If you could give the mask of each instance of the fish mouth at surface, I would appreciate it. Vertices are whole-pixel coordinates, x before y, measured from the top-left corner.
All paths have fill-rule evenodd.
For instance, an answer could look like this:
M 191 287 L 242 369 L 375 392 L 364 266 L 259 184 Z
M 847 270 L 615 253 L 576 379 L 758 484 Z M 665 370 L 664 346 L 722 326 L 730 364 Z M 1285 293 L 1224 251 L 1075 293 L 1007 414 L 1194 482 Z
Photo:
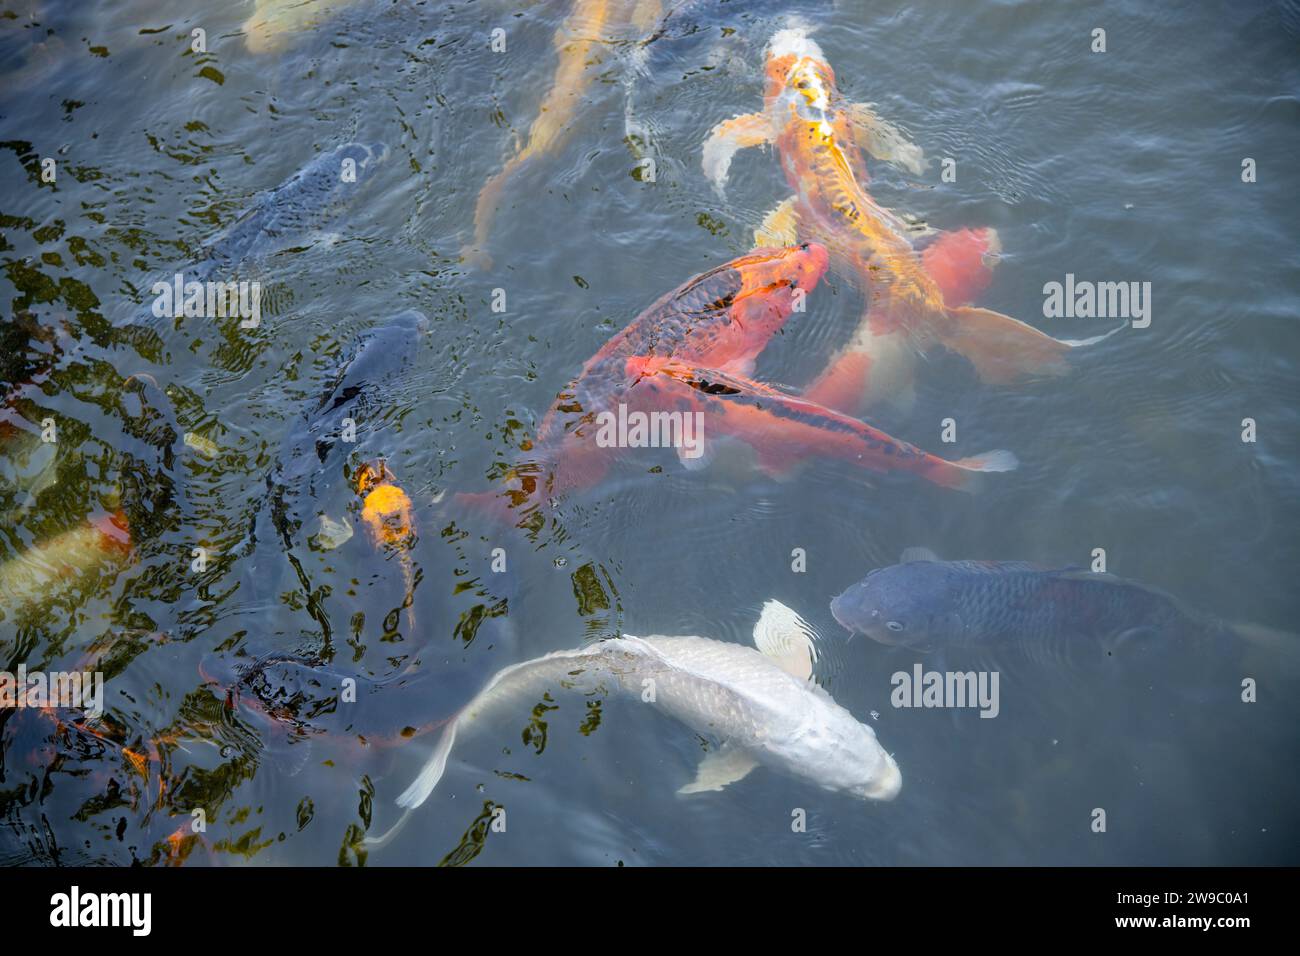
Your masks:
M 884 801 L 891 801 L 899 794 L 902 784 L 902 776 L 897 764 L 892 756 L 885 754 L 885 769 L 874 782 L 862 788 L 862 794 L 870 799 Z

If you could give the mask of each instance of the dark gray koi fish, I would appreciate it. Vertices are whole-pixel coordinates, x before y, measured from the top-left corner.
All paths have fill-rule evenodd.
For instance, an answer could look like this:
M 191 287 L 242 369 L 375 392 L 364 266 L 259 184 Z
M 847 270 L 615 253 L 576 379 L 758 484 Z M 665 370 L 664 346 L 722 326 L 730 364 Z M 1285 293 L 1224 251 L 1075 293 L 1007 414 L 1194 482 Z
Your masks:
M 1020 649 L 1037 658 L 1045 648 L 1061 648 L 1068 652 L 1088 643 L 1108 653 L 1139 641 L 1175 642 L 1215 641 L 1243 636 L 1240 629 L 1189 609 L 1168 594 L 1116 576 L 1080 568 L 1046 569 L 1022 562 L 913 560 L 875 570 L 832 600 L 831 613 L 843 627 L 883 644 L 925 651 L 955 648 Z
M 292 246 L 314 231 L 326 229 L 348 209 L 361 189 L 387 157 L 389 149 L 383 144 L 347 143 L 319 155 L 281 184 L 259 195 L 248 210 L 225 231 L 205 245 L 206 262 L 194 268 L 199 271 L 233 267 L 239 263 L 265 258 Z
M 400 379 L 415 357 L 421 335 L 428 329 L 428 319 L 418 311 L 408 310 L 397 314 L 382 324 L 365 332 L 348 360 L 341 366 L 315 405 L 284 439 L 275 468 L 266 478 L 273 497 L 272 518 L 288 546 L 291 535 L 288 511 L 285 499 L 289 495 L 313 495 L 316 476 L 324 469 L 330 453 L 342 435 L 347 418 L 356 423 L 358 441 L 363 434 L 370 414 L 383 401 L 386 391 Z
M 204 311 L 216 307 L 219 315 L 234 315 L 236 308 L 247 308 L 248 290 L 235 290 L 238 282 L 256 278 L 263 262 L 276 254 L 312 241 L 313 234 L 324 233 L 338 224 L 389 152 L 384 144 L 347 143 L 318 155 L 278 185 L 256 196 L 250 205 L 232 224 L 202 245 L 202 258 L 162 274 L 152 286 L 153 299 L 120 326 L 158 328 L 180 314 L 191 315 L 184 307 L 188 301 L 200 302 Z

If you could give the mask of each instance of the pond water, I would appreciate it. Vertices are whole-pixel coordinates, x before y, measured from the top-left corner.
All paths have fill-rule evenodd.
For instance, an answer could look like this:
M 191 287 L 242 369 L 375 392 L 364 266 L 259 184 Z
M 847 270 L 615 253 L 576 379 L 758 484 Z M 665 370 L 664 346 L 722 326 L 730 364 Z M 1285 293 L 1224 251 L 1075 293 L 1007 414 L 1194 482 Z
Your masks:
M 555 142 L 506 182 L 481 258 L 470 257 L 479 191 L 526 139 L 563 58 L 554 41 L 574 2 L 316 2 L 316 21 L 258 35 L 254 3 L 3 1 L 0 22 L 0 294 L 4 309 L 0 668 L 103 673 L 105 715 L 0 709 L 0 861 L 10 864 L 907 864 L 1296 864 L 1300 662 L 1294 570 L 1300 565 L 1300 411 L 1296 343 L 1300 5 L 1284 4 L 683 2 L 639 29 L 630 4 L 610 3 Z M 918 366 L 915 399 L 872 409 L 873 425 L 946 458 L 1010 448 L 1022 464 L 973 494 L 813 456 L 780 478 L 728 457 L 687 469 L 669 449 L 630 450 L 598 484 L 563 494 L 529 531 L 503 525 L 457 495 L 492 491 L 529 449 L 555 397 L 601 347 L 665 292 L 750 248 L 753 228 L 790 191 L 771 148 L 737 152 L 724 199 L 701 173 L 702 146 L 716 123 L 762 108 L 765 45 L 796 14 L 823 50 L 846 100 L 870 102 L 931 158 L 921 175 L 871 160 L 871 196 L 937 229 L 995 227 L 1003 250 L 981 304 L 1071 340 L 1107 330 L 1108 320 L 1044 316 L 1047 282 L 1149 282 L 1150 321 L 1080 351 L 1070 375 L 991 387 L 958 354 L 933 349 Z M 441 783 L 391 844 L 373 847 L 445 724 L 502 667 L 623 634 L 692 634 L 746 644 L 762 604 L 773 597 L 801 613 L 821 637 L 816 679 L 894 754 L 904 781 L 897 800 L 868 802 L 763 767 L 722 791 L 679 797 L 710 741 L 635 697 L 520 699 L 459 739 Z M 1090 567 L 1103 548 L 1107 569 L 1253 634 L 1219 656 L 1166 648 L 1157 665 L 1002 659 L 1001 712 L 891 707 L 893 673 L 982 665 L 852 638 L 830 617 L 830 598 L 914 546 L 942 557 Z M 813 379 L 859 323 L 865 296 L 835 265 L 759 357 L 752 377 L 795 389 Z M 210 261 L 261 287 L 260 320 L 153 317 L 154 285 Z M 400 543 L 372 538 L 354 476 L 378 457 L 411 502 Z M 347 143 L 370 144 L 352 187 L 267 192 Z M 354 443 L 320 403 L 364 344 Z M 251 209 L 259 243 L 208 246 Z

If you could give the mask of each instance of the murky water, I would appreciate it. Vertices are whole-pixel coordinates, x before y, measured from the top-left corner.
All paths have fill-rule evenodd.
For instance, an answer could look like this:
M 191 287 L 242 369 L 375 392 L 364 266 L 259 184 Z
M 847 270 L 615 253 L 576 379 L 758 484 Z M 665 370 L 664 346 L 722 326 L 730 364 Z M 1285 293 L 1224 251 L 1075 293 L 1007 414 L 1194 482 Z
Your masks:
M 88 724 L 71 711 L 0 710 L 0 859 L 8 863 L 346 863 L 1155 864 L 1296 862 L 1300 669 L 1288 640 L 1249 643 L 1218 660 L 1169 659 L 1145 671 L 1006 660 L 999 717 L 889 705 L 894 671 L 961 665 L 848 637 L 829 615 L 829 598 L 913 545 L 945 556 L 1089 565 L 1100 547 L 1112 572 L 1174 594 L 1207 615 L 1296 633 L 1300 503 L 1296 334 L 1300 7 L 1289 4 L 807 3 L 683 2 L 643 52 L 626 23 L 605 30 L 565 142 L 510 183 L 489 238 L 490 269 L 462 263 L 479 190 L 527 132 L 557 67 L 554 34 L 569 4 L 348 2 L 267 52 L 250 53 L 239 30 L 254 4 L 6 2 L 0 25 L 0 292 L 5 300 L 4 596 L 0 659 L 5 669 L 103 671 L 106 717 Z M 770 149 L 738 153 L 724 201 L 700 174 L 701 145 L 716 122 L 761 107 L 763 46 L 793 11 L 813 28 L 847 98 L 874 103 L 932 158 L 921 179 L 873 163 L 872 195 L 937 227 L 995 226 L 1004 252 L 983 304 L 1070 339 L 1097 333 L 1103 320 L 1043 318 L 1043 284 L 1066 278 L 1151 283 L 1151 326 L 1126 329 L 1082 355 L 1072 376 L 1015 387 L 985 387 L 958 356 L 931 352 L 910 410 L 882 406 L 874 423 L 947 457 L 1009 447 L 1023 464 L 976 496 L 819 460 L 782 482 L 730 463 L 686 471 L 669 451 L 632 452 L 599 486 L 566 496 L 532 534 L 504 529 L 454 497 L 489 490 L 524 451 L 556 394 L 615 332 L 685 278 L 748 250 L 751 230 L 788 191 Z M 525 701 L 459 742 L 443 781 L 393 844 L 367 852 L 360 841 L 397 821 L 395 801 L 431 750 L 439 728 L 502 666 L 621 633 L 695 634 L 743 643 L 767 598 L 793 606 L 823 634 L 819 680 L 895 754 L 905 782 L 895 802 L 865 803 L 762 768 L 724 791 L 679 798 L 703 751 L 697 734 L 632 699 Z M 236 319 L 152 320 L 153 285 L 212 256 L 203 246 L 316 155 L 352 142 L 385 145 L 388 155 L 321 215 L 284 224 L 289 241 L 245 259 L 238 277 L 262 283 L 261 325 L 243 330 Z M 755 378 L 796 387 L 812 378 L 858 322 L 863 294 L 832 273 L 760 357 Z M 428 318 L 413 347 L 375 348 L 355 444 L 314 429 L 322 400 L 367 335 L 411 308 Z M 378 456 L 411 499 L 411 536 L 389 547 L 372 540 L 352 478 Z M 319 537 L 321 515 L 353 529 L 339 546 Z M 130 529 L 130 553 L 110 544 L 109 518 Z M 1198 698 L 1188 687 L 1209 675 L 1220 693 Z M 947 417 L 959 423 L 955 446 L 939 441 Z M 1239 701 L 1244 678 L 1258 682 L 1256 703 Z

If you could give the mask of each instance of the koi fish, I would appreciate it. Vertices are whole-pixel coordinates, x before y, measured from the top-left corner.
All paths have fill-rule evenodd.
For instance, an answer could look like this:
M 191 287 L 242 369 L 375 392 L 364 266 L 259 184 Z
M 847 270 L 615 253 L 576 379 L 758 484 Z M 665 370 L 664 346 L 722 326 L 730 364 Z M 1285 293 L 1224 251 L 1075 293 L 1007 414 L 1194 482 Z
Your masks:
M 312 232 L 328 229 L 352 205 L 364 186 L 387 159 L 390 152 L 385 144 L 349 142 L 319 154 L 279 185 L 258 195 L 246 211 L 232 224 L 204 246 L 206 261 L 192 268 L 195 276 L 206 277 L 221 269 L 232 270 L 241 264 L 264 259 L 300 243 Z
M 1072 348 L 1097 342 L 1104 336 L 1078 341 L 1058 340 L 1006 315 L 965 304 L 988 284 L 990 258 L 1000 248 L 993 230 L 963 230 L 942 235 L 918 255 L 906 220 L 877 204 L 867 192 L 863 151 L 919 172 L 924 169 L 923 153 L 864 105 L 844 102 L 837 89 L 834 74 L 819 46 L 800 29 L 776 32 L 767 49 L 765 111 L 738 116 L 715 127 L 703 148 L 704 174 L 721 190 L 734 153 L 744 147 L 774 143 L 793 195 L 772 211 L 756 234 L 757 242 L 786 241 L 795 233 L 825 241 L 839 265 L 860 279 L 869 292 L 869 308 L 850 342 L 840 349 L 824 373 L 804 391 L 807 399 L 857 414 L 873 401 L 910 391 L 916 356 L 939 344 L 966 357 L 984 382 L 1005 384 L 1036 376 L 1062 375 L 1068 371 L 1066 357 Z
M 415 535 L 414 511 L 410 498 L 398 484 L 383 459 L 375 459 L 364 464 L 358 471 L 354 480 L 356 493 L 364 499 L 361 516 L 372 545 L 378 549 L 390 550 L 398 555 L 402 570 L 405 589 L 404 603 L 409 627 L 414 631 L 414 574 L 411 551 Z
M 543 693 L 570 689 L 586 696 L 604 691 L 643 695 L 647 686 L 655 688 L 651 705 L 718 743 L 702 760 L 692 781 L 679 788 L 678 794 L 718 791 L 743 779 L 762 764 L 831 791 L 869 800 L 893 800 L 901 788 L 901 774 L 894 758 L 881 747 L 873 730 L 855 718 L 812 679 L 816 653 L 813 631 L 795 612 L 774 600 L 766 602 L 753 631 L 754 647 L 693 636 L 618 637 L 575 650 L 558 651 L 504 668 L 448 723 L 434 751 L 415 781 L 396 800 L 409 813 L 426 801 L 443 776 L 454 742 L 493 714 L 511 707 L 529 707 Z M 383 836 L 366 840 L 372 844 L 386 843 L 406 819 L 405 815 Z
M 800 297 L 815 287 L 827 267 L 826 249 L 815 244 L 779 249 L 759 249 L 696 276 L 656 301 L 585 363 L 577 378 L 561 391 L 539 427 L 536 458 L 516 466 L 510 478 L 509 508 L 530 505 L 539 494 L 551 497 L 599 483 L 620 452 L 598 441 L 598 415 L 622 403 L 639 410 L 641 397 L 654 398 L 648 388 L 634 391 L 628 368 L 636 371 L 635 359 L 679 357 L 685 361 L 747 373 L 770 338 L 784 325 Z M 489 504 L 500 501 L 500 494 L 461 494 L 456 500 Z
M 978 490 L 982 474 L 1015 470 L 1019 463 L 1011 451 L 997 450 L 952 461 L 930 454 L 857 419 L 803 398 L 717 370 L 670 362 L 647 361 L 639 357 L 628 361 L 628 368 L 638 384 L 664 396 L 656 405 L 676 404 L 704 414 L 713 431 L 743 440 L 756 450 L 758 464 L 769 476 L 780 477 L 796 466 L 804 455 L 843 460 L 873 472 L 907 471 L 943 487 L 971 491 Z
M 271 517 L 287 548 L 292 548 L 292 536 L 301 523 L 288 503 L 293 496 L 315 496 L 317 483 L 349 419 L 358 427 L 358 437 L 378 403 L 380 389 L 399 380 L 414 360 L 421 337 L 428 329 L 428 319 L 417 310 L 406 310 L 365 332 L 349 357 L 338 369 L 312 410 L 285 436 L 275 469 L 266 477 L 272 500 Z
M 320 153 L 281 183 L 257 195 L 236 220 L 202 245 L 203 258 L 169 272 L 154 286 L 165 304 L 162 318 L 154 314 L 155 301 L 119 325 L 158 328 L 165 322 L 169 325 L 190 299 L 189 285 L 196 283 L 221 283 L 230 301 L 220 300 L 229 310 L 236 302 L 230 286 L 238 272 L 255 272 L 271 257 L 310 240 L 311 235 L 332 229 L 359 197 L 377 169 L 389 156 L 385 143 L 365 144 L 352 142 Z M 173 293 L 175 274 L 183 276 L 182 288 Z
M 758 466 L 770 476 L 785 476 L 805 454 L 847 460 L 871 471 L 908 470 L 944 486 L 972 490 L 981 473 L 1012 470 L 1018 464 L 1009 452 L 998 451 L 953 462 L 932 456 L 846 415 L 748 378 L 758 355 L 824 273 L 828 262 L 827 250 L 814 242 L 799 246 L 756 250 L 708 271 L 660 298 L 586 363 L 577 379 L 559 395 L 539 429 L 538 458 L 515 468 L 507 495 L 510 509 L 530 504 L 540 492 L 548 497 L 596 484 L 621 452 L 601 439 L 600 417 L 620 406 L 649 415 L 701 412 L 717 437 L 735 437 L 756 449 Z M 485 495 L 461 495 L 459 501 L 481 502 Z
M 1237 636 L 1239 631 L 1223 622 L 1190 609 L 1168 594 L 1114 575 L 1076 567 L 1053 569 L 1022 562 L 998 561 L 939 561 L 926 552 L 904 554 L 904 563 L 877 569 L 836 597 L 831 604 L 832 615 L 845 628 L 883 644 L 926 650 L 949 648 L 1017 649 L 1033 659 L 1058 650 L 1066 657 L 1090 646 L 1100 652 L 1152 641 L 1186 647 L 1196 642 L 1223 642 Z
M 555 153 L 567 142 L 588 91 L 600 75 L 605 34 L 620 25 L 619 10 L 630 5 L 629 23 L 640 32 L 647 33 L 661 13 L 662 0 L 637 0 L 629 5 L 610 0 L 574 0 L 571 12 L 554 34 L 558 60 L 551 85 L 539 104 L 538 114 L 529 128 L 526 142 L 482 188 L 476 201 L 474 239 L 460 254 L 465 261 L 482 268 L 490 267 L 491 259 L 486 250 L 492 225 L 506 189 L 525 168 L 541 157 Z
M 30 549 L 0 566 L 0 620 L 23 608 L 59 598 L 83 576 L 97 568 L 117 567 L 123 565 L 133 549 L 126 516 L 119 511 L 111 515 L 101 515 Z

